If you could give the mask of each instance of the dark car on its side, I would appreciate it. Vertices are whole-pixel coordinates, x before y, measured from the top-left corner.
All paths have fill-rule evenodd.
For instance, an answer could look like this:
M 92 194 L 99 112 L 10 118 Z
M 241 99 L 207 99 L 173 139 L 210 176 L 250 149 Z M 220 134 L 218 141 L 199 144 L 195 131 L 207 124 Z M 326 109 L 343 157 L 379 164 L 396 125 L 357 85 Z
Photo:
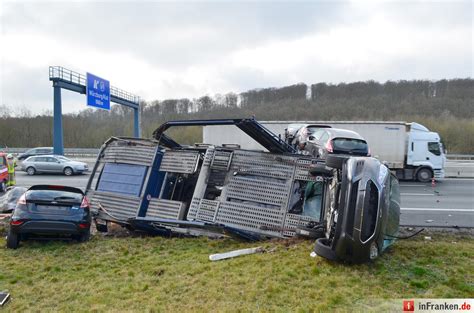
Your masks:
M 387 248 L 393 244 L 398 234 L 400 210 L 400 199 L 399 184 L 397 179 L 384 164 L 380 163 L 377 159 L 369 157 L 352 157 L 337 155 L 329 155 L 326 160 L 326 167 L 312 169 L 313 175 L 326 175 L 328 167 L 338 172 L 333 177 L 328 187 L 327 201 L 321 213 L 325 222 L 325 236 L 317 239 L 314 251 L 319 255 L 331 260 L 341 260 L 352 263 L 360 263 L 375 259 L 380 254 Z
M 19 242 L 30 238 L 65 239 L 72 238 L 81 242 L 89 240 L 91 219 L 89 203 L 83 192 L 77 188 L 64 186 L 44 185 L 35 185 L 28 189 L 20 198 L 13 212 L 7 237 L 7 248 L 15 249 L 19 246 Z
M 21 161 L 25 160 L 26 159 L 31 156 L 44 155 L 54 154 L 53 153 L 53 148 L 51 147 L 39 147 L 31 149 L 30 149 L 25 152 L 18 155 L 17 159 Z

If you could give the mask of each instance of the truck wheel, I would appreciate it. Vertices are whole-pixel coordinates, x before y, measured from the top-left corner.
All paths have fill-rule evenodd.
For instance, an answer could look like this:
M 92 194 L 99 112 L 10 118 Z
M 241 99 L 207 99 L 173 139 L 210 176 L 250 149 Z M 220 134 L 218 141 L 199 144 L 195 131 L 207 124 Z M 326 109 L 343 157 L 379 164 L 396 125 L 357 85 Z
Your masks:
M 422 168 L 420 169 L 419 169 L 416 175 L 416 179 L 421 182 L 426 182 L 424 183 L 431 181 L 433 175 L 432 171 L 428 168 Z
M 326 238 L 320 238 L 316 240 L 314 251 L 316 254 L 325 258 L 333 261 L 337 259 L 335 251 L 333 251 L 329 245 L 328 239 Z
M 70 176 L 74 173 L 73 172 L 72 168 L 68 167 L 66 167 L 63 171 L 64 175 L 69 176 Z
M 342 166 L 344 162 L 348 159 L 348 157 L 333 155 L 329 154 L 326 158 L 326 166 L 337 169 L 342 169 Z
M 26 171 L 28 175 L 32 176 L 35 175 L 36 171 L 35 168 L 31 167 L 28 167 Z
M 9 231 L 7 235 L 7 240 L 6 244 L 7 248 L 12 249 L 17 249 L 19 245 L 20 239 L 18 234 L 14 233 L 10 230 Z

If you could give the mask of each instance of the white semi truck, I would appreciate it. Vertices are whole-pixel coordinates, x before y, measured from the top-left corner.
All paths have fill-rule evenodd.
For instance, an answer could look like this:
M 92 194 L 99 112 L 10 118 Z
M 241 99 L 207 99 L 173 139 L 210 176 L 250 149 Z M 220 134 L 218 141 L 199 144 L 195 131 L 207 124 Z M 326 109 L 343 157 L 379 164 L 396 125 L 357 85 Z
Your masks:
M 429 181 L 433 178 L 440 179 L 444 178 L 444 167 L 446 160 L 445 152 L 439 134 L 431 131 L 421 124 L 404 122 L 354 121 L 268 121 L 260 123 L 285 140 L 285 131 L 289 124 L 306 124 L 327 125 L 332 127 L 351 130 L 360 134 L 367 142 L 371 151 L 371 155 L 386 163 L 396 174 L 399 179 L 413 179 L 424 182 Z M 265 149 L 238 129 L 226 126 L 204 126 L 203 131 L 203 142 L 209 144 L 239 144 L 243 149 L 265 150 Z

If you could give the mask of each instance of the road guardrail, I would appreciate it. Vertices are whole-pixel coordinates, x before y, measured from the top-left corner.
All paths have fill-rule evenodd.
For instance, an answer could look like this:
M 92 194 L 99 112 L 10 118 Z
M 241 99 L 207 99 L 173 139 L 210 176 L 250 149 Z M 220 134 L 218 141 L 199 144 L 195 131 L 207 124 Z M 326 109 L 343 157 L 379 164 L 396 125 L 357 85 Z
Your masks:
M 64 154 L 68 156 L 96 156 L 98 153 L 100 149 L 94 148 L 65 148 L 64 150 Z M 22 153 L 32 148 L 0 148 L 0 151 L 4 151 L 9 153 L 18 154 Z

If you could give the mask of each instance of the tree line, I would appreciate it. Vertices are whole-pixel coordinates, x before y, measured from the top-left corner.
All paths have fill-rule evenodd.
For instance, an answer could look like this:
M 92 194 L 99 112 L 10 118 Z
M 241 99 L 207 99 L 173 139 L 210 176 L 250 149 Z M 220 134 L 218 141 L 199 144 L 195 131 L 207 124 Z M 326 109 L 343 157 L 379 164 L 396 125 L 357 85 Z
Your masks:
M 160 124 L 168 120 L 183 119 L 229 118 L 254 116 L 259 120 L 374 120 L 419 122 L 434 131 L 439 132 L 450 153 L 474 153 L 474 79 L 453 79 L 434 81 L 422 80 L 377 82 L 373 81 L 335 84 L 318 83 L 313 85 L 299 84 L 277 88 L 253 89 L 239 94 L 235 93 L 208 95 L 193 99 L 171 99 L 142 102 L 141 115 L 142 137 L 149 137 Z M 109 112 L 88 108 L 77 113 L 63 115 L 64 137 L 65 147 L 99 147 L 109 136 L 131 136 L 133 132 L 132 110 L 115 104 Z M 0 146 L 21 147 L 52 146 L 52 117 L 50 113 L 34 116 L 26 110 L 14 115 L 6 105 L 1 105 L 0 110 Z M 201 129 L 196 127 L 188 129 L 175 130 L 173 136 L 185 143 L 201 142 Z

